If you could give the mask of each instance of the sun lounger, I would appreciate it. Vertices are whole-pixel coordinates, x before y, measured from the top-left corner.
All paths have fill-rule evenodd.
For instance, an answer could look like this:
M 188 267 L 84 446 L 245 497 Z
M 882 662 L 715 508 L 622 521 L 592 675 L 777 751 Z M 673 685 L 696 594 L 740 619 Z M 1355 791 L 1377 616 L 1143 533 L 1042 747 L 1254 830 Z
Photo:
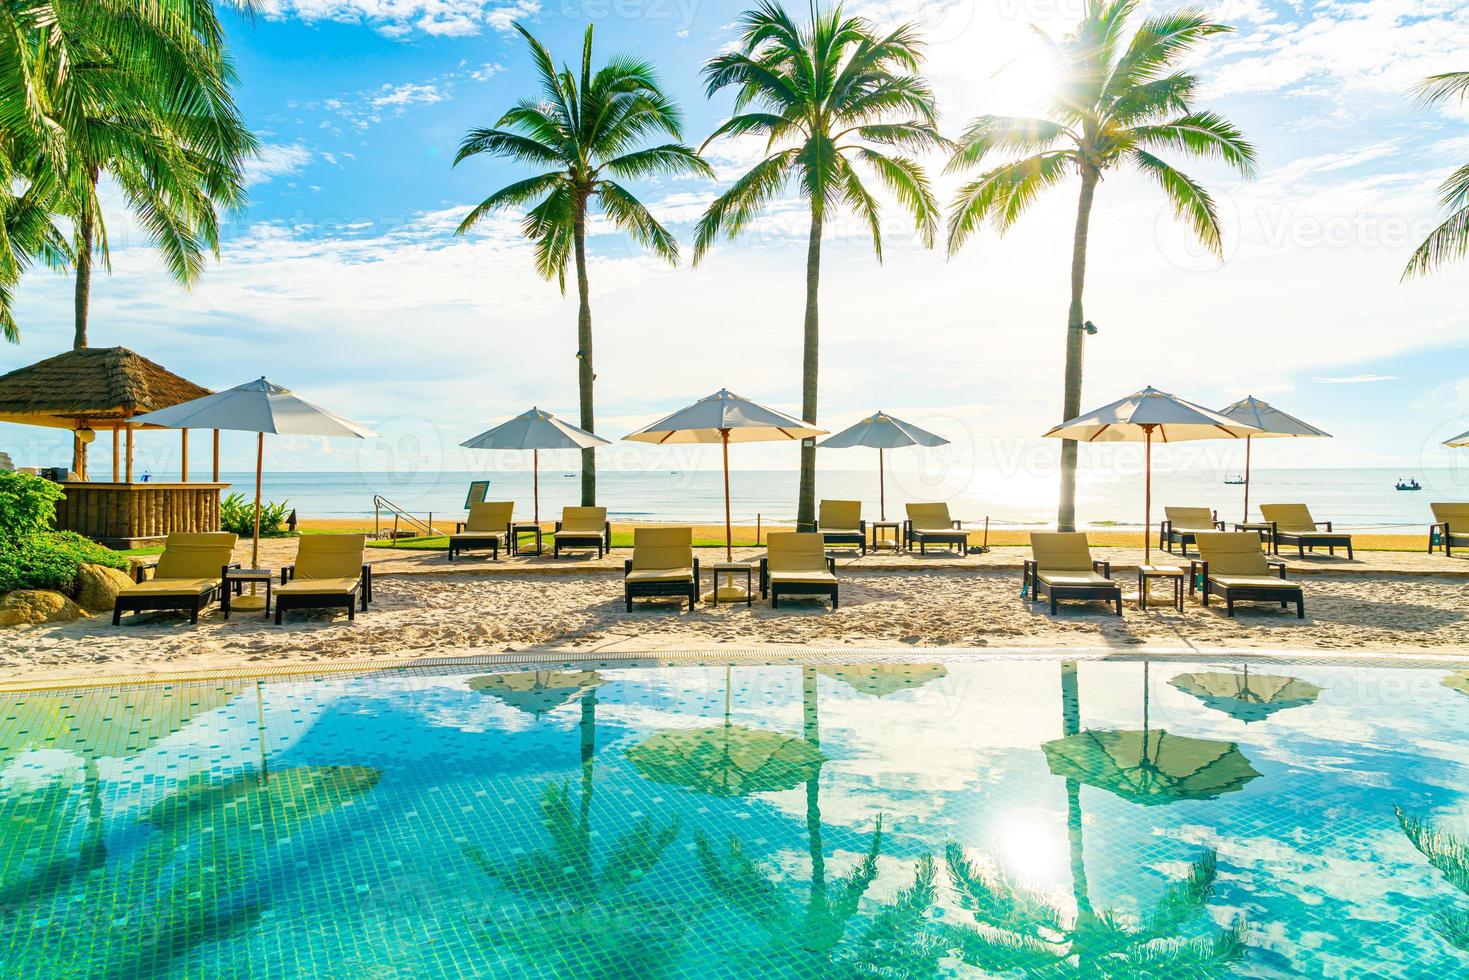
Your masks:
M 1304 557 L 1307 548 L 1313 551 L 1319 547 L 1327 547 L 1330 555 L 1335 555 L 1335 547 L 1346 547 L 1349 560 L 1353 557 L 1352 536 L 1346 533 L 1334 532 L 1332 522 L 1318 522 L 1313 519 L 1307 506 L 1303 504 L 1266 504 L 1261 506 L 1261 512 L 1265 522 L 1271 525 L 1272 547 L 1277 555 L 1281 545 L 1297 545 L 1299 556 Z
M 153 578 L 135 584 L 120 592 L 115 599 L 112 623 L 119 626 L 122 613 L 164 610 L 183 610 L 190 612 L 190 623 L 197 623 L 200 611 L 217 595 L 222 594 L 222 582 L 226 569 L 239 566 L 230 560 L 238 536 L 228 532 L 176 533 L 167 535 L 164 551 L 154 568 Z
M 1183 556 L 1187 557 L 1189 545 L 1194 543 L 1196 533 L 1202 532 L 1224 531 L 1224 522 L 1217 520 L 1217 513 L 1207 508 L 1183 507 L 1165 507 L 1165 519 L 1160 526 L 1159 539 L 1159 547 L 1172 553 L 1174 544 L 1180 545 Z
M 1032 558 L 1024 562 L 1025 583 L 1031 602 L 1039 601 L 1042 588 L 1049 600 L 1051 616 L 1058 613 L 1058 599 L 1099 600 L 1115 604 L 1116 615 L 1122 616 L 1122 599 L 1121 584 L 1110 578 L 1110 562 L 1092 560 L 1087 535 L 1083 532 L 1032 532 L 1031 537 Z
M 961 554 L 965 553 L 968 543 L 968 535 L 960 527 L 960 521 L 951 519 L 947 503 L 911 503 L 906 505 L 907 519 L 904 524 L 905 545 L 910 550 L 917 544 L 921 554 L 926 553 L 927 543 L 941 544 L 947 547 L 958 547 Z
M 1446 556 L 1451 556 L 1453 547 L 1469 548 L 1469 503 L 1432 503 L 1431 508 L 1436 522 L 1430 527 L 1428 553 L 1432 554 L 1436 546 L 1442 546 Z
M 1298 583 L 1285 580 L 1285 563 L 1277 559 L 1269 559 L 1261 552 L 1258 535 L 1252 532 L 1206 532 L 1198 535 L 1196 541 L 1200 557 L 1190 562 L 1190 595 L 1201 590 L 1203 604 L 1207 607 L 1211 595 L 1224 598 L 1227 616 L 1234 616 L 1234 603 L 1238 601 L 1279 602 L 1283 609 L 1295 603 L 1298 618 L 1304 618 L 1303 591 Z
M 607 519 L 606 507 L 565 507 L 562 519 L 556 522 L 553 536 L 553 557 L 558 558 L 563 547 L 573 545 L 596 546 L 599 558 L 611 550 L 610 523 Z
M 514 502 L 471 502 L 467 521 L 456 523 L 455 532 L 449 537 L 448 560 L 452 561 L 456 555 L 466 550 L 478 548 L 490 548 L 493 560 L 497 560 L 502 541 L 508 542 L 509 528 L 513 514 Z
M 827 546 L 842 545 L 855 545 L 866 555 L 866 523 L 861 517 L 861 501 L 822 500 L 819 505 L 817 531 L 821 533 Z
M 371 567 L 365 562 L 365 534 L 322 534 L 302 536 L 299 540 L 296 563 L 284 567 L 281 572 L 281 584 L 274 589 L 276 625 L 281 624 L 284 611 L 289 609 L 345 607 L 349 619 L 354 619 L 357 605 L 365 612 L 372 597 Z
M 624 586 L 626 610 L 632 612 L 634 597 L 687 597 L 691 612 L 698 598 L 699 562 L 693 555 L 691 527 L 634 528 L 633 557 L 624 563 Z
M 816 595 L 830 597 L 833 610 L 839 606 L 838 583 L 835 573 L 835 560 L 826 555 L 823 537 L 820 533 L 793 532 L 772 532 L 767 535 L 767 554 L 760 562 L 760 584 L 762 598 L 768 595 L 773 608 L 778 608 L 780 595 Z

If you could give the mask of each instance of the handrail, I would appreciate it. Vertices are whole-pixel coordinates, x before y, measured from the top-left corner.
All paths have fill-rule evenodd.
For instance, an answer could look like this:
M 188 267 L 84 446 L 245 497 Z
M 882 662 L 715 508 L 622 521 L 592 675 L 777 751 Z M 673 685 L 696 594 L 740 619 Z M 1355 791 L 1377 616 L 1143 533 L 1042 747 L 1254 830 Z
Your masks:
M 393 515 L 392 537 L 396 540 L 400 532 L 400 520 L 417 532 L 426 536 L 440 536 L 441 534 L 432 524 L 432 513 L 427 521 L 420 519 L 381 495 L 374 494 L 375 523 L 374 539 L 382 539 L 382 529 L 381 525 L 382 511 L 386 510 Z

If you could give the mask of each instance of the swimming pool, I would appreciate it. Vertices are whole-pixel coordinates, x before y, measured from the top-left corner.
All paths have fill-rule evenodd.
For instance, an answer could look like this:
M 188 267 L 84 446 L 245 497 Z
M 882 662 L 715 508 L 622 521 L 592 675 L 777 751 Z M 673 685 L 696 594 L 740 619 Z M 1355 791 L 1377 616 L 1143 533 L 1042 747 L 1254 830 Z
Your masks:
M 19 977 L 748 976 L 1459 976 L 1469 966 L 1469 669 L 1280 661 L 959 657 L 911 661 L 813 656 L 800 662 L 620 662 L 413 669 L 0 695 L 0 976 Z

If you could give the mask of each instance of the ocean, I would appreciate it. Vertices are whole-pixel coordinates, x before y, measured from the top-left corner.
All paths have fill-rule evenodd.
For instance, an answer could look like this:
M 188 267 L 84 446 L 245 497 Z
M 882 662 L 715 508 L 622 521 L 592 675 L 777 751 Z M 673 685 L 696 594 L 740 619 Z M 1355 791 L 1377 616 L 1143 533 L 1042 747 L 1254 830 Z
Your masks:
M 1469 499 L 1469 471 L 1447 468 L 1404 472 L 1381 469 L 1260 469 L 1252 473 L 1251 516 L 1258 517 L 1258 503 L 1305 502 L 1316 517 L 1353 530 L 1388 532 L 1427 528 L 1432 501 Z M 304 518 L 372 518 L 377 494 L 417 517 L 462 515 L 470 480 L 489 479 L 491 499 L 515 499 L 518 516 L 530 517 L 532 496 L 529 472 L 267 472 L 262 493 L 270 501 L 286 501 Z M 1046 526 L 1054 523 L 1057 494 L 1055 473 L 943 472 L 889 471 L 886 481 L 887 519 L 901 520 L 906 501 L 948 500 L 953 516 L 970 523 L 990 519 L 994 527 Z M 608 472 L 599 473 L 599 496 L 613 520 L 716 522 L 723 520 L 722 472 L 708 470 Z M 1143 484 L 1140 472 L 1082 469 L 1078 483 L 1078 524 L 1090 528 L 1137 527 L 1143 523 Z M 1243 487 L 1223 483 L 1234 472 L 1188 471 L 1153 473 L 1153 521 L 1161 520 L 1163 506 L 1210 506 L 1227 522 L 1243 518 Z M 731 472 L 732 513 L 737 523 L 789 522 L 795 515 L 796 472 L 746 470 Z M 818 497 L 863 500 L 867 520 L 880 517 L 876 469 L 818 471 Z M 552 521 L 564 506 L 579 504 L 580 480 L 575 470 L 543 470 L 540 477 L 540 517 Z M 253 492 L 253 472 L 229 472 L 221 477 L 247 496 Z M 1411 477 L 1421 482 L 1421 492 L 1396 491 L 1396 480 Z

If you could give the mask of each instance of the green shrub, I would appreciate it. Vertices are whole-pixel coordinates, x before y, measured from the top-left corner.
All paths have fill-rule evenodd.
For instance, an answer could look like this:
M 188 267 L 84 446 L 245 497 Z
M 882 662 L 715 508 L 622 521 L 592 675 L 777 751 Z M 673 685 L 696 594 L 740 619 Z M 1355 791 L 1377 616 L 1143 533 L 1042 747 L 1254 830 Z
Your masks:
M 10 471 L 0 471 L 0 547 L 16 543 L 32 535 L 49 530 L 55 518 L 55 503 L 64 497 L 64 491 L 58 484 L 33 475 Z
M 41 532 L 0 546 L 0 593 L 16 589 L 42 589 L 58 591 L 69 595 L 73 594 L 80 564 L 97 564 L 126 571 L 130 564 L 124 556 L 73 532 Z
M 255 508 L 252 502 L 247 500 L 242 493 L 232 492 L 220 501 L 221 529 L 245 537 L 252 537 L 254 533 Z M 290 534 L 285 525 L 289 510 L 289 501 L 277 503 L 263 501 L 260 510 L 260 536 L 265 537 L 282 537 Z

